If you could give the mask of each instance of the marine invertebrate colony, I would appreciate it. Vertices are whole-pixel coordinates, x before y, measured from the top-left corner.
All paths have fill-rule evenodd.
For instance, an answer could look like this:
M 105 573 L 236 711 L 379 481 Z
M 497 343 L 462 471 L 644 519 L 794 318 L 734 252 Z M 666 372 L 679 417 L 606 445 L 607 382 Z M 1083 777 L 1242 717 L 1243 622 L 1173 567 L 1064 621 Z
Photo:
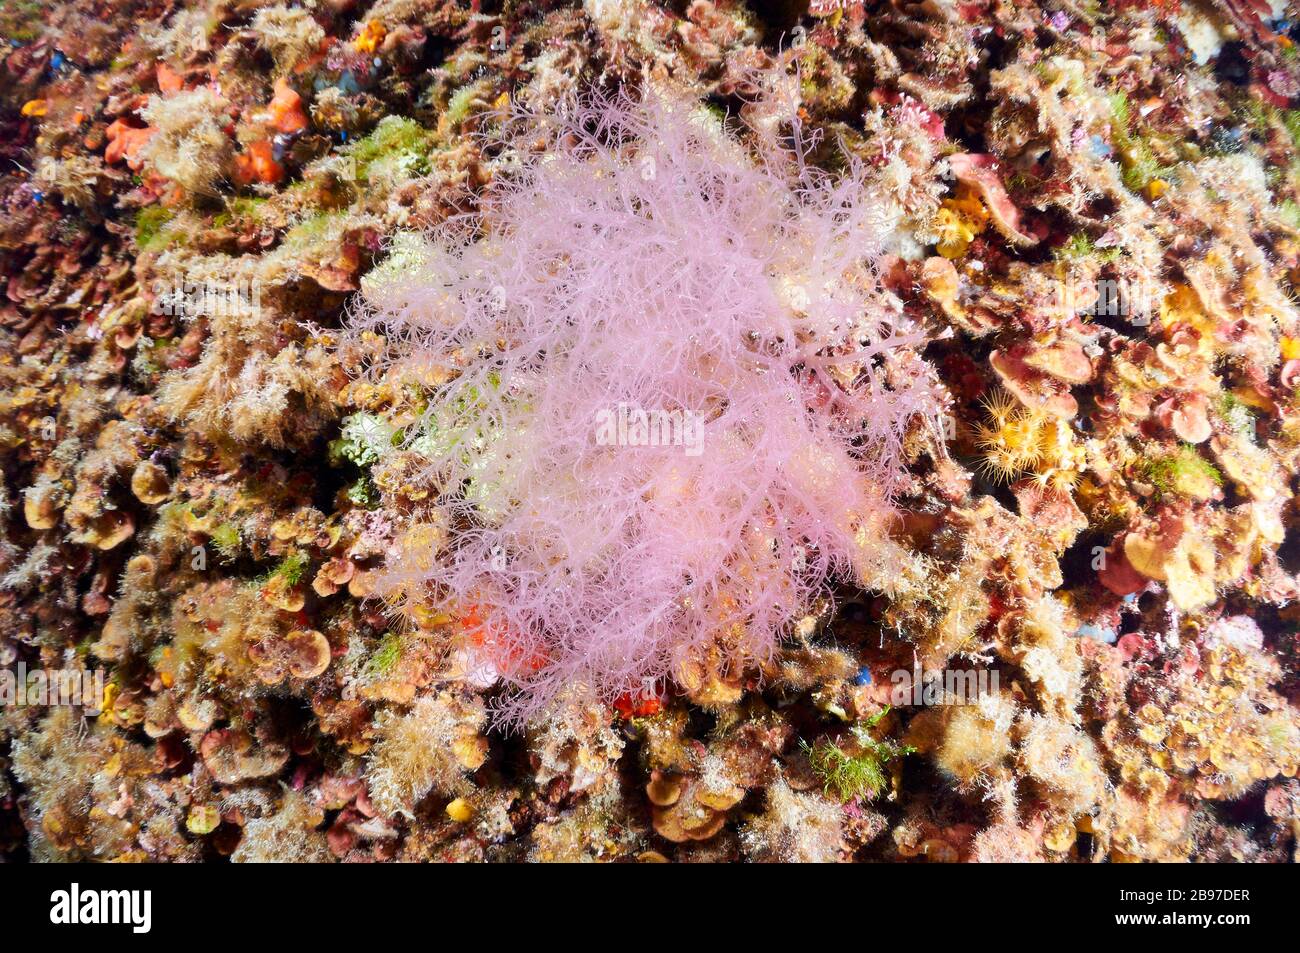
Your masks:
M 758 3 L 741 0 L 510 3 L 320 0 L 0 1 L 0 861 L 172 861 L 1283 861 L 1300 857 L 1300 131 L 1300 19 L 1277 3 Z M 335 929 L 349 913 L 316 916 L 318 890 L 283 927 Z M 192 921 L 193 902 L 157 904 Z M 941 393 L 945 427 L 928 431 Z
M 435 561 L 418 552 L 396 562 L 389 582 L 408 597 L 427 581 L 435 597 L 475 612 L 467 634 L 478 659 L 516 687 L 506 715 L 535 712 L 567 686 L 580 685 L 606 699 L 643 688 L 714 646 L 733 669 L 773 651 L 783 624 L 838 574 L 875 572 L 883 553 L 890 497 L 900 478 L 900 439 L 913 416 L 938 413 L 929 377 L 913 349 L 924 338 L 880 285 L 874 265 L 896 222 L 865 168 L 850 159 L 843 175 L 831 176 L 806 166 L 797 123 L 790 144 L 759 143 L 754 154 L 694 101 L 653 89 L 638 102 L 627 96 L 568 102 L 554 117 L 517 116 L 497 144 L 513 156 L 476 215 L 454 218 L 371 277 L 353 332 L 379 332 L 388 344 L 371 371 L 428 388 L 427 410 L 406 434 L 405 446 L 424 456 L 448 531 Z

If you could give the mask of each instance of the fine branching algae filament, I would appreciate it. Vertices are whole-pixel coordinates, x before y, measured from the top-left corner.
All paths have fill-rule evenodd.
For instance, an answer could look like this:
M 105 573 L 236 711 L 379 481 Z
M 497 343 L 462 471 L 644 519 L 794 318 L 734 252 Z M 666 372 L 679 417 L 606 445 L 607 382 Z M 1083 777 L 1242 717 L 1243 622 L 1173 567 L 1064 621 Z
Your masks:
M 838 743 L 824 738 L 810 745 L 804 740 L 801 745 L 815 773 L 823 781 L 825 792 L 843 802 L 855 800 L 870 801 L 879 795 L 888 784 L 890 763 L 916 751 L 914 747 L 876 738 L 872 732 L 891 709 L 887 707 L 866 721 L 853 726 L 844 740 Z
M 461 616 L 472 605 L 476 624 L 464 627 L 467 652 L 514 687 L 504 714 L 509 718 L 537 711 L 574 686 L 609 701 L 710 655 L 735 668 L 770 655 L 787 621 L 837 577 L 861 579 L 883 571 L 891 552 L 884 529 L 901 475 L 902 436 L 914 418 L 938 416 L 930 371 L 914 350 L 925 338 L 880 284 L 875 264 L 898 221 L 867 167 L 848 158 L 837 176 L 811 168 L 797 123 L 793 149 L 769 135 L 750 148 L 689 97 L 651 89 L 640 98 L 570 100 L 550 116 L 516 115 L 503 124 L 503 167 L 478 211 L 395 247 L 400 266 L 380 266 L 365 284 L 366 304 L 352 317 L 352 343 L 370 354 L 372 377 L 394 387 L 416 384 L 430 393 L 423 415 L 403 430 L 401 451 L 420 455 L 439 524 L 449 527 L 438 553 L 405 552 L 390 560 L 387 596 L 399 605 L 433 598 Z M 354 419 L 344 437 L 354 461 L 382 443 L 362 438 Z M 695 440 L 655 439 L 645 422 L 670 421 Z

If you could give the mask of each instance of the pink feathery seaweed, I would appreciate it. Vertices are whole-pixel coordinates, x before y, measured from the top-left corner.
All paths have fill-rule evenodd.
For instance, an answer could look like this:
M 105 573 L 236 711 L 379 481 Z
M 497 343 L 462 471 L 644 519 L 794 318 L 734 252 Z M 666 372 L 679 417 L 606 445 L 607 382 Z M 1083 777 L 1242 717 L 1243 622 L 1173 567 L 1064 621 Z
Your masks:
M 860 163 L 834 176 L 808 168 L 797 122 L 792 142 L 745 147 L 710 113 L 686 97 L 649 93 L 568 103 L 555 117 L 515 117 L 500 142 L 502 166 L 476 214 L 456 219 L 402 248 L 367 283 L 366 301 L 350 321 L 354 339 L 386 342 L 369 374 L 419 382 L 430 391 L 427 413 L 407 432 L 406 448 L 424 455 L 447 531 L 437 551 L 395 557 L 386 580 L 395 592 L 426 588 L 470 617 L 465 646 L 511 686 L 498 716 L 510 723 L 533 717 L 563 693 L 584 692 L 607 700 L 657 684 L 711 653 L 732 670 L 770 657 L 792 617 L 826 594 L 831 581 L 879 573 L 892 497 L 905 474 L 900 442 L 916 414 L 935 422 L 938 406 L 929 369 L 915 352 L 925 339 L 879 282 L 876 266 L 897 214 Z

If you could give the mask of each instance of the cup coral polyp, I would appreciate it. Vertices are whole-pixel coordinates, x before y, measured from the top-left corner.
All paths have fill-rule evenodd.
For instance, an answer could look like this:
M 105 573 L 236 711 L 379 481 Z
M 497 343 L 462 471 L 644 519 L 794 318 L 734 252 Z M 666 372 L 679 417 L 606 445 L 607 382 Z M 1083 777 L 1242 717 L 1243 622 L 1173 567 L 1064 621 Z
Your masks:
M 406 433 L 406 449 L 423 455 L 448 531 L 435 560 L 426 553 L 395 559 L 389 582 L 398 590 L 427 587 L 441 600 L 475 609 L 469 648 L 513 685 L 504 714 L 523 718 L 575 686 L 611 700 L 718 653 L 731 669 L 771 653 L 785 624 L 836 578 L 877 562 L 902 469 L 901 438 L 912 417 L 938 413 L 929 371 L 914 350 L 925 338 L 879 284 L 876 266 L 897 214 L 864 167 L 850 159 L 837 177 L 807 167 L 798 131 L 790 149 L 759 137 L 751 152 L 708 112 L 686 98 L 651 92 L 640 100 L 597 98 L 567 105 L 555 118 L 521 117 L 505 126 L 500 169 L 479 210 L 404 244 L 367 281 L 366 303 L 352 319 L 355 337 L 386 342 L 370 373 L 427 387 L 427 411 Z

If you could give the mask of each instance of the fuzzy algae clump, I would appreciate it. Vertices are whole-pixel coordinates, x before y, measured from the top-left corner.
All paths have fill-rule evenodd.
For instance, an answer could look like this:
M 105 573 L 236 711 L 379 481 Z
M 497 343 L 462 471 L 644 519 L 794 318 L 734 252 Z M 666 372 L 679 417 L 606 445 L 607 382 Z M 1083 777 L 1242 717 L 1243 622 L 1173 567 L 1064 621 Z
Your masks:
M 771 154 L 758 166 L 709 118 L 683 99 L 650 94 L 645 101 L 613 100 L 569 105 L 544 136 L 545 149 L 495 181 L 474 234 L 459 219 L 442 228 L 405 267 L 368 284 L 370 306 L 353 318 L 353 335 L 382 334 L 390 344 L 375 365 L 388 378 L 433 384 L 425 413 L 406 430 L 405 447 L 423 459 L 424 476 L 443 488 L 437 503 L 447 525 L 466 527 L 447 536 L 427 572 L 395 565 L 391 585 L 417 595 L 426 584 L 454 611 L 476 605 L 475 652 L 524 693 L 522 712 L 538 711 L 566 687 L 584 686 L 610 702 L 720 646 L 726 667 L 772 656 L 785 619 L 820 595 L 827 577 L 882 574 L 888 548 L 879 544 L 899 470 L 903 434 L 913 416 L 937 416 L 924 368 L 910 353 L 923 339 L 877 285 L 872 260 L 894 223 L 859 169 L 837 180 L 797 166 L 797 155 Z M 539 133 L 529 130 L 503 146 L 520 151 Z M 661 416 L 678 430 L 648 432 Z

